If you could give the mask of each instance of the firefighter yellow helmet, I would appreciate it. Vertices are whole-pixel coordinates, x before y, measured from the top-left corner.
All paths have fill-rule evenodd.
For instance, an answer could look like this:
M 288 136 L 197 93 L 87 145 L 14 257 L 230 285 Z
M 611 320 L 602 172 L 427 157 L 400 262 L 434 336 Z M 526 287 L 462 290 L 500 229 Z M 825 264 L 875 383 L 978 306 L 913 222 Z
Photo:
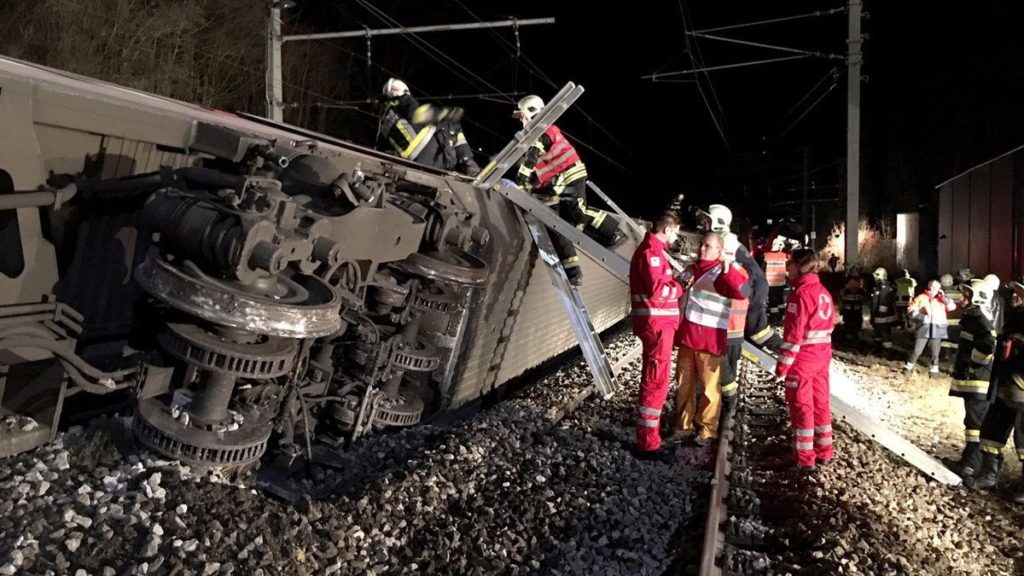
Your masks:
M 382 91 L 384 96 L 390 99 L 397 98 L 410 93 L 408 85 L 400 79 L 394 78 L 389 78 L 385 84 Z
M 528 123 L 545 105 L 545 102 L 539 96 L 533 95 L 528 95 L 518 101 L 516 109 L 513 113 L 513 117 Z
M 732 219 L 732 214 L 730 209 L 724 205 L 718 204 L 713 204 L 709 206 L 708 213 L 710 220 L 711 231 L 720 233 L 729 232 Z
M 985 308 L 989 306 L 994 292 L 990 289 L 985 281 L 980 279 L 973 279 L 961 285 L 961 292 L 964 300 L 969 301 L 972 305 L 976 305 Z
M 873 276 L 876 281 L 883 281 L 887 280 L 888 276 L 886 269 L 881 267 L 874 269 Z

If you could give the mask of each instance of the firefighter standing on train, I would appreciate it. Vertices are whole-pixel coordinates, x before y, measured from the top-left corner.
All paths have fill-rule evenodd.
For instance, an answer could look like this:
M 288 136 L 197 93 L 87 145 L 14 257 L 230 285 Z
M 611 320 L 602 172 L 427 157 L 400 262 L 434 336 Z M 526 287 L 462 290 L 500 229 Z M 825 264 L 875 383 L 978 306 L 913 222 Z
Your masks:
M 796 464 L 800 471 L 812 471 L 817 464 L 827 464 L 834 456 L 830 406 L 829 367 L 832 357 L 831 336 L 835 325 L 834 304 L 831 296 L 821 283 L 817 272 L 819 259 L 812 249 L 798 249 L 793 252 L 786 268 L 793 290 L 787 300 L 785 308 L 783 341 L 775 375 L 783 379 L 786 399 L 789 406 Z
M 380 123 L 380 137 L 386 142 L 379 144 L 402 158 L 430 167 L 451 171 L 458 171 L 470 176 L 476 176 L 480 171 L 460 125 L 464 112 L 460 107 L 448 108 L 427 104 L 421 104 L 412 96 L 406 82 L 392 77 L 383 85 L 384 107 Z
M 556 206 L 560 217 L 593 237 L 602 244 L 609 247 L 616 245 L 623 237 L 617 220 L 606 212 L 588 207 L 586 199 L 587 169 L 576 150 L 556 125 L 552 124 L 528 150 L 517 172 L 516 184 L 535 195 L 549 205 Z M 558 234 L 552 234 L 552 240 L 571 283 L 578 285 L 582 283 L 582 274 L 576 252 L 572 243 Z M 519 101 L 512 115 L 526 126 L 545 106 L 544 100 L 535 95 L 529 95 Z

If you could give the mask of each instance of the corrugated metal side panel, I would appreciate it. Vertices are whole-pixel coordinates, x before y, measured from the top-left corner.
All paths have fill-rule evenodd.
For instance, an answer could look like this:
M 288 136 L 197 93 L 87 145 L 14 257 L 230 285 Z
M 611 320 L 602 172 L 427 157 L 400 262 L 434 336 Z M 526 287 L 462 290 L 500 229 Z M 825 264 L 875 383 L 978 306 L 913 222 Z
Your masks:
M 953 183 L 952 216 L 951 259 L 949 268 L 939 270 L 940 274 L 951 272 L 969 266 L 970 226 L 970 191 L 969 178 L 962 178 Z
M 481 224 L 489 230 L 491 237 L 486 258 L 491 266 L 490 278 L 485 287 L 478 291 L 468 316 L 459 363 L 453 376 L 451 408 L 455 408 L 480 396 L 485 390 L 493 376 L 490 371 L 495 364 L 503 329 L 509 321 L 509 311 L 522 294 L 517 294 L 517 289 L 524 276 L 529 274 L 532 244 L 522 220 L 509 203 L 502 196 L 491 196 L 480 200 Z
M 970 210 L 969 255 L 968 266 L 975 274 L 984 274 L 990 269 L 989 260 L 989 252 L 990 240 L 989 235 L 990 215 L 990 178 L 989 165 L 984 165 L 970 174 Z
M 498 382 L 504 382 L 521 374 L 528 369 L 577 345 L 577 340 L 543 263 L 538 260 L 534 266 L 528 290 L 507 352 L 499 374 Z M 628 286 L 603 268 L 583 252 L 580 253 L 584 277 L 582 296 L 597 330 L 604 330 L 624 318 L 629 312 L 629 297 Z M 631 242 L 619 248 L 620 253 L 629 258 L 634 248 Z
M 952 269 L 952 209 L 953 189 L 951 183 L 942 186 L 939 190 L 938 231 L 937 245 L 938 265 L 938 269 L 944 271 Z
M 990 259 L 988 272 L 995 273 L 1005 281 L 1011 277 L 1013 272 L 1013 251 L 1007 248 L 1012 245 L 1013 227 L 1013 155 L 1001 158 L 990 165 L 991 213 L 989 231 Z

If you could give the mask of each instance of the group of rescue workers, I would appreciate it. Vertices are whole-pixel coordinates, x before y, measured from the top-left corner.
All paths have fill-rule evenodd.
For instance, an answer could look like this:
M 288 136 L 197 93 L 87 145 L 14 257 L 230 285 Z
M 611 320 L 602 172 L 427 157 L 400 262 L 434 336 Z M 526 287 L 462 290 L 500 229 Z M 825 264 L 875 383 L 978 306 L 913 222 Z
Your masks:
M 917 283 L 907 270 L 901 270 L 894 284 L 889 282 L 886 269 L 878 268 L 871 274 L 874 285 L 869 298 L 857 273 L 849 274 L 842 294 L 842 317 L 845 337 L 858 341 L 863 325 L 863 305 L 870 301 L 870 320 L 877 345 L 885 352 L 893 349 L 892 332 L 902 325 L 914 333 L 914 343 L 903 369 L 912 373 L 925 349 L 930 351 L 930 376 L 940 377 L 940 353 L 944 340 L 956 345 L 949 395 L 963 399 L 965 412 L 964 425 L 964 447 L 959 460 L 947 460 L 946 464 L 961 475 L 967 485 L 982 489 L 991 489 L 997 485 L 1003 466 L 1003 450 L 1012 432 L 1018 458 L 1024 460 L 1024 307 L 1024 279 L 1004 283 L 994 274 L 975 279 L 968 268 L 929 281 L 924 290 L 915 294 Z M 1013 499 L 1024 504 L 1024 481 L 1023 477 Z
M 716 439 L 721 411 L 738 394 L 737 368 L 744 339 L 759 347 L 778 353 L 776 375 L 784 386 L 789 407 L 797 472 L 809 472 L 834 457 L 829 396 L 829 372 L 836 307 L 818 275 L 819 258 L 812 249 L 794 248 L 781 236 L 762 255 L 763 267 L 731 231 L 732 213 L 725 205 L 710 205 L 696 260 L 677 274 L 669 251 L 679 238 L 683 220 L 671 209 L 659 215 L 633 255 L 630 268 L 631 313 L 633 330 L 642 343 L 643 359 L 633 453 L 642 460 L 669 460 L 668 447 L 691 438 L 702 447 Z M 965 404 L 965 445 L 959 461 L 949 462 L 974 488 L 989 489 L 997 484 L 1003 463 L 1002 451 L 1012 431 L 1019 458 L 1024 459 L 1024 280 L 1001 285 L 994 275 L 975 280 L 967 270 L 959 272 L 959 336 L 950 395 L 962 397 Z M 941 343 L 950 336 L 949 314 L 958 308 L 953 279 L 948 273 L 915 295 L 917 282 L 903 269 L 892 284 L 884 267 L 872 273 L 870 295 L 856 269 L 850 270 L 840 295 L 843 336 L 859 341 L 865 302 L 870 302 L 870 321 L 879 351 L 888 354 L 893 350 L 892 333 L 900 324 L 915 331 L 915 343 L 904 369 L 911 373 L 926 347 L 931 351 L 931 375 L 938 375 Z M 476 176 L 481 171 L 461 128 L 463 110 L 416 102 L 405 83 L 392 77 L 385 85 L 379 145 L 401 157 L 429 167 Z M 552 124 L 530 148 L 515 174 L 515 182 L 556 210 L 561 217 L 606 246 L 616 246 L 624 238 L 614 217 L 586 205 L 587 169 L 576 150 L 559 128 Z M 573 243 L 554 232 L 551 237 L 570 283 L 579 286 L 583 275 Z M 661 433 L 661 417 L 670 385 L 674 347 L 677 379 L 676 412 L 664 440 Z M 540 97 L 531 94 L 518 102 L 512 116 L 527 125 L 546 105 Z M 1014 499 L 1024 504 L 1024 479 Z M 782 319 L 782 337 L 771 327 Z M 833 254 L 828 266 L 834 271 L 838 260 Z
M 670 459 L 666 446 L 694 437 L 697 445 L 706 445 L 717 437 L 723 395 L 728 403 L 737 392 L 737 370 L 743 339 L 780 353 L 775 375 L 784 383 L 791 421 L 797 470 L 808 471 L 833 459 L 831 416 L 829 400 L 829 366 L 831 359 L 831 334 L 835 323 L 833 299 L 817 277 L 818 255 L 811 249 L 796 249 L 784 259 L 767 258 L 764 270 L 730 230 L 732 215 L 727 207 L 713 204 L 708 211 L 708 225 L 695 262 L 676 276 L 668 262 L 668 249 L 680 232 L 680 216 L 668 211 L 659 216 L 631 260 L 630 281 L 633 329 L 643 345 L 643 361 L 637 421 L 635 454 L 641 459 Z M 781 338 L 768 323 L 770 292 L 779 277 L 788 277 L 792 290 L 784 304 L 784 332 Z M 662 441 L 659 422 L 669 387 L 673 344 L 679 347 L 676 359 L 677 411 L 670 434 Z

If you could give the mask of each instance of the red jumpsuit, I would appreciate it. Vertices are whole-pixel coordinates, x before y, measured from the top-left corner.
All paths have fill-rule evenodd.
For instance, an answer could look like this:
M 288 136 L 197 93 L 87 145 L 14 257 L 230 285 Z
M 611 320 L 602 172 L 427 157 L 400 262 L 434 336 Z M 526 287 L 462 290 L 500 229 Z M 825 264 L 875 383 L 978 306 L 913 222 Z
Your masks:
M 637 449 L 641 451 L 657 450 L 661 443 L 659 429 L 661 412 L 668 392 L 672 361 L 673 338 L 679 323 L 679 300 L 682 294 L 682 286 L 674 279 L 671 268 L 665 258 L 666 244 L 649 232 L 633 254 L 630 271 L 631 314 L 634 333 L 640 338 L 643 349 L 642 370 L 636 427 Z
M 833 456 L 829 382 L 829 367 L 832 355 L 831 336 L 835 324 L 833 300 L 828 291 L 823 287 L 817 274 L 804 274 L 793 283 L 793 290 L 786 302 L 783 341 L 775 375 L 784 377 L 786 398 L 790 410 L 796 460 L 799 466 L 812 466 L 818 461 L 829 461 Z

